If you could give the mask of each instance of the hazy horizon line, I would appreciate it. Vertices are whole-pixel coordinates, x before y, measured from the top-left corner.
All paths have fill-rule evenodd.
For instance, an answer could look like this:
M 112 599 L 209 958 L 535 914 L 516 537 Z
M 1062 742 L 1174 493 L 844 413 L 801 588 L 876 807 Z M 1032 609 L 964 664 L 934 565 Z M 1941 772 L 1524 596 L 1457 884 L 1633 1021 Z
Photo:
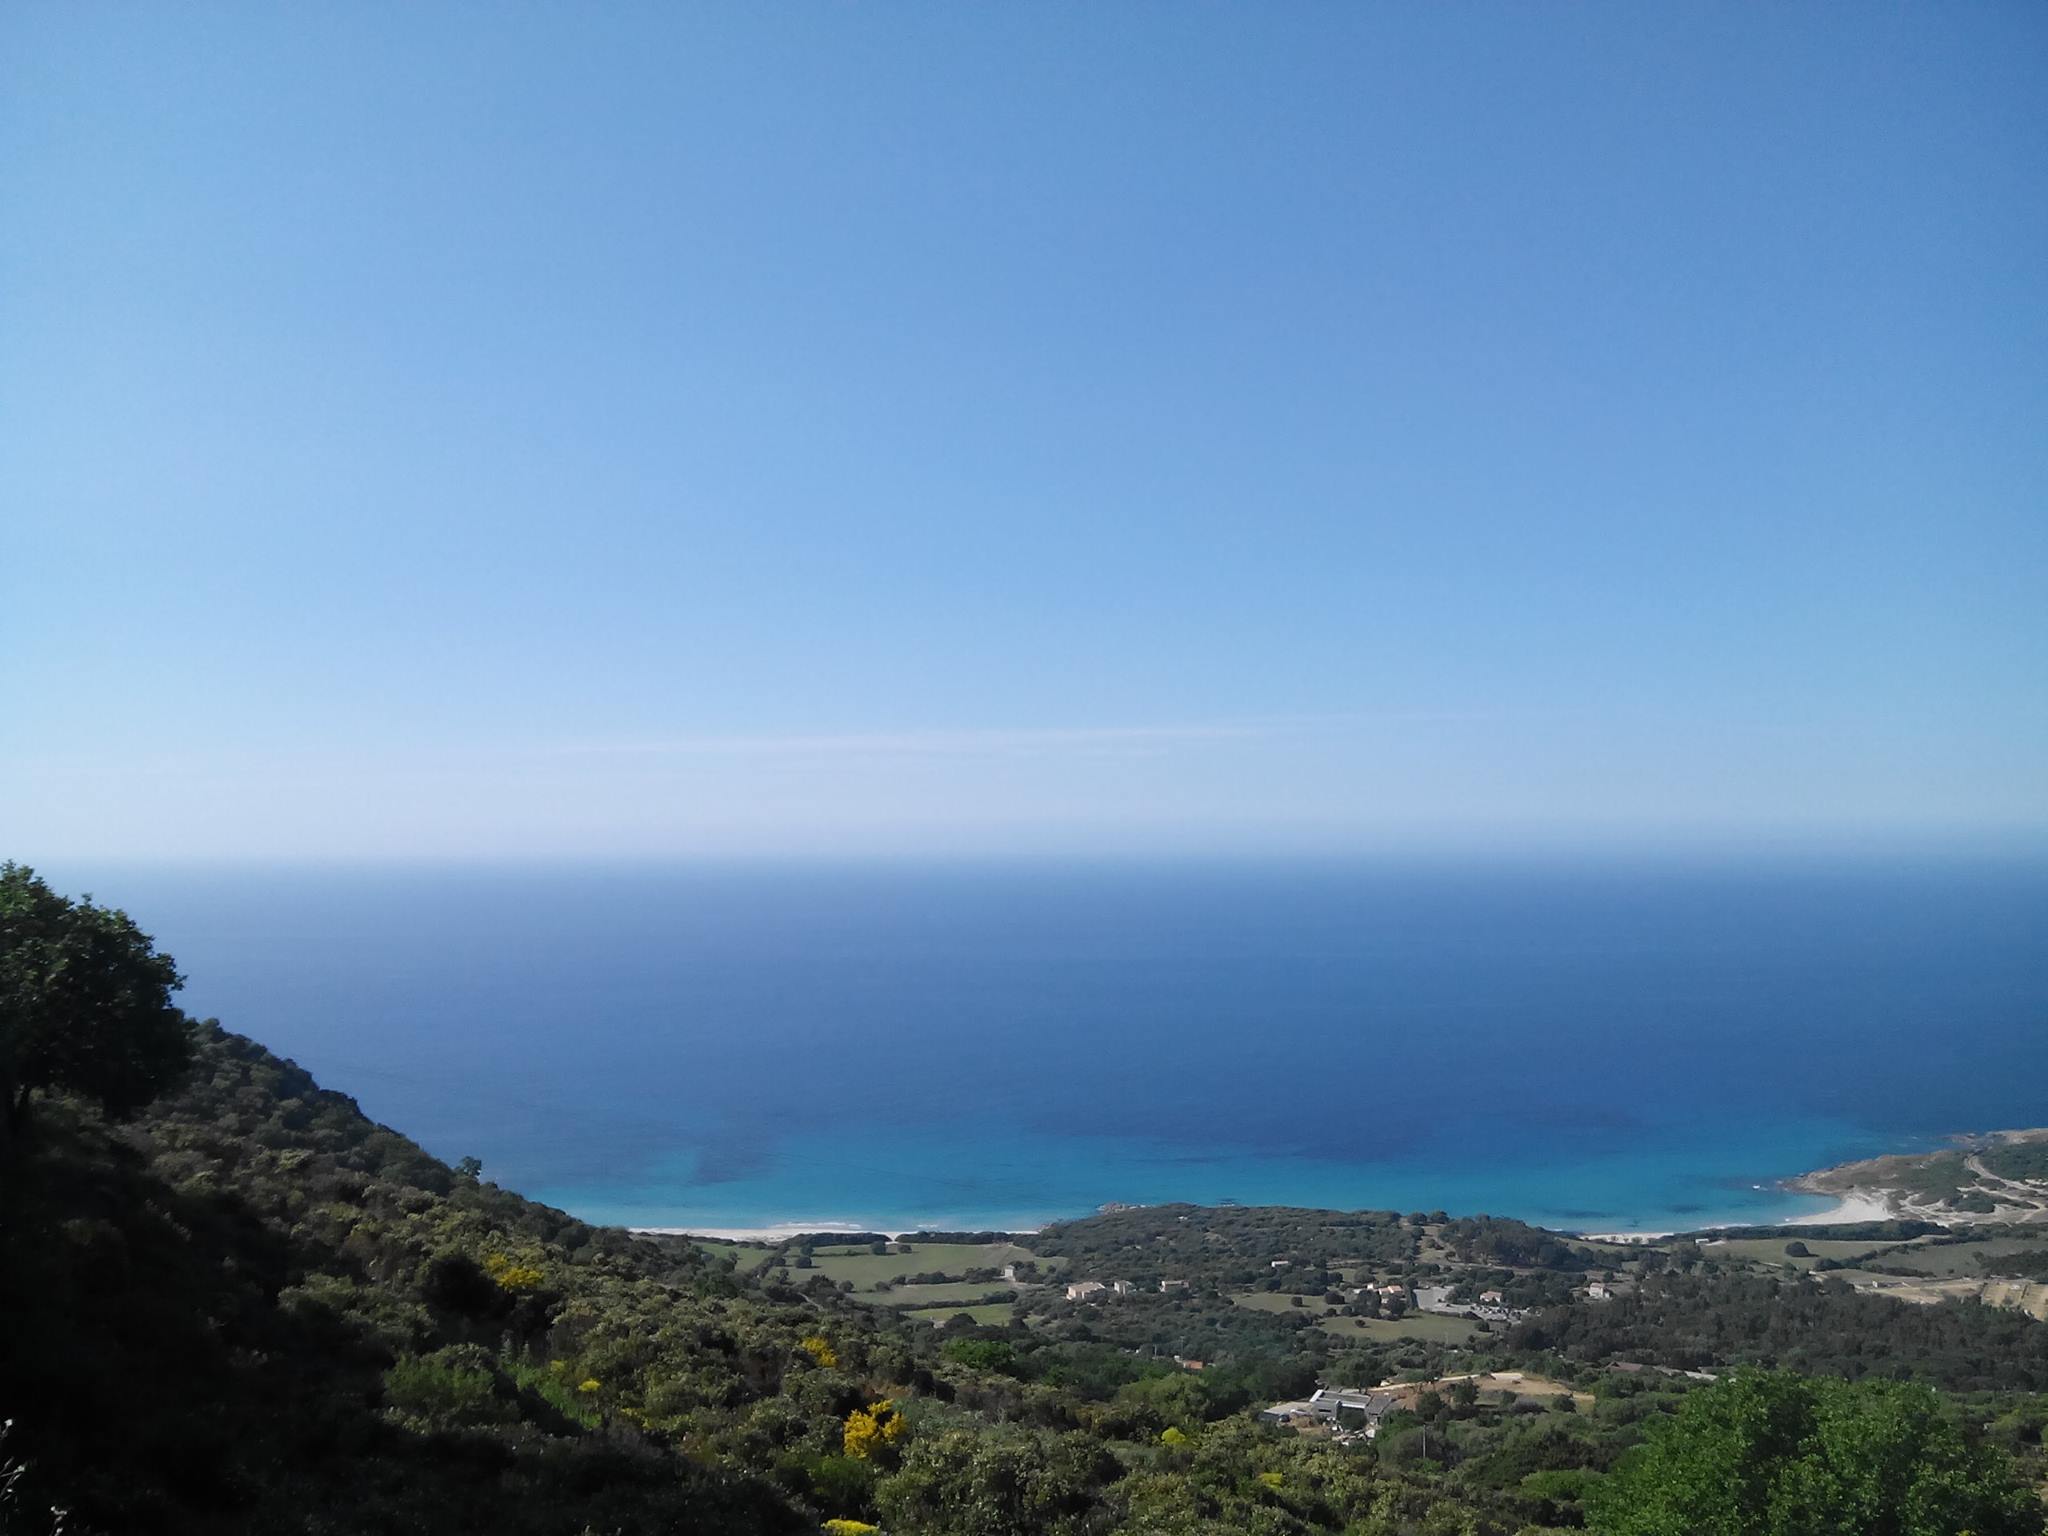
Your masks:
M 1338 865 L 1619 865 L 1651 863 L 1709 866 L 1823 861 L 1857 863 L 1903 858 L 1919 861 L 2022 864 L 2048 861 L 2048 827 L 1988 829 L 1925 828 L 1816 835 L 1810 827 L 1794 835 L 1759 827 L 1740 837 L 1720 828 L 1711 836 L 1573 840 L 1538 837 L 1492 841 L 1408 841 L 1320 846 L 1189 845 L 1174 847 L 831 847 L 622 851 L 523 849 L 418 852 L 383 850 L 189 853 L 13 852 L 0 847 L 0 858 L 45 871 L 55 866 L 100 870 L 296 870 L 567 869 L 643 871 L 761 867 L 1034 868 Z

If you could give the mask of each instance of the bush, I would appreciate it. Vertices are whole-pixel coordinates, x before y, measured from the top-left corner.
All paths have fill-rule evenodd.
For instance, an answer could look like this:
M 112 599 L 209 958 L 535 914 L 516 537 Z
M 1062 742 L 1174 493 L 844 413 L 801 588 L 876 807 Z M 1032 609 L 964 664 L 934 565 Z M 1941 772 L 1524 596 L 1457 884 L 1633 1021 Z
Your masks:
M 504 1305 L 505 1293 L 477 1261 L 465 1253 L 451 1251 L 436 1255 L 425 1267 L 421 1281 L 422 1292 L 429 1305 L 459 1316 L 478 1318 L 490 1315 Z
M 944 1345 L 943 1352 L 946 1357 L 975 1369 L 998 1374 L 1016 1376 L 1022 1374 L 1014 1346 L 1007 1341 L 973 1338 L 954 1338 Z
M 519 1416 L 513 1385 L 497 1371 L 490 1355 L 475 1345 L 454 1345 L 423 1356 L 404 1358 L 384 1373 L 385 1402 L 405 1419 L 424 1429 L 441 1429 L 516 1422 Z

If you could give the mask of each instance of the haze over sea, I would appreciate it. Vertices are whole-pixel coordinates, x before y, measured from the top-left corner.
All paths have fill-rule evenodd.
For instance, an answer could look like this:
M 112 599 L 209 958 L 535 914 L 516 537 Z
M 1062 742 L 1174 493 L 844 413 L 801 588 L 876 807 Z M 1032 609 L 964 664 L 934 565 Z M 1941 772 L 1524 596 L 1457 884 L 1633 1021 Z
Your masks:
M 480 1156 L 488 1177 L 597 1221 L 718 1228 L 832 1221 L 877 1228 L 1028 1226 L 1107 1203 L 1185 1200 L 1489 1212 L 1588 1231 L 1778 1219 L 1826 1204 L 1776 1188 L 1778 1179 L 1846 1158 L 1911 1149 L 1958 1130 L 2048 1122 L 2048 863 L 1839 861 L 1452 864 L 1386 862 L 588 867 L 50 868 L 52 877 L 135 911 L 191 977 L 185 1006 L 265 1042 L 443 1157 Z

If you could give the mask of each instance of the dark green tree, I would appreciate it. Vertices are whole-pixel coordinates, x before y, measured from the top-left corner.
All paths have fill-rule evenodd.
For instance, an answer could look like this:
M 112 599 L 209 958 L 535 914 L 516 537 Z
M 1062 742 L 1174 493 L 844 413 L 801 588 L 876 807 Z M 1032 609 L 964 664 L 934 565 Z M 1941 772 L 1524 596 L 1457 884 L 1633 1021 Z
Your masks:
M 173 1083 L 190 1062 L 193 1046 L 190 1022 L 170 1001 L 182 982 L 171 957 L 157 953 L 152 940 L 122 911 L 59 895 L 27 866 L 0 863 L 0 1118 L 10 1139 L 20 1133 L 37 1090 L 60 1089 L 93 1099 L 111 1116 L 131 1115 Z
M 2042 1507 L 2003 1452 L 1967 1439 L 1932 1389 L 1899 1383 L 1843 1381 L 1749 1370 L 1691 1394 L 1675 1417 L 1652 1427 L 1645 1442 L 1588 1496 L 1589 1525 L 1604 1536 L 1960 1536 L 2037 1536 L 2043 1529 Z

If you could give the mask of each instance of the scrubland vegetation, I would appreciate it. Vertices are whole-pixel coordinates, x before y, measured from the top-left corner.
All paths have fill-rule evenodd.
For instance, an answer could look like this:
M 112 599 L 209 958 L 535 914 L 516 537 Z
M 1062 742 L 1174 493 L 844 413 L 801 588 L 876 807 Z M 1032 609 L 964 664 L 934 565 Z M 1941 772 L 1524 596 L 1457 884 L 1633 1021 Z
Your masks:
M 2048 1325 L 1970 1302 L 1913 1308 L 1801 1273 L 1793 1256 L 1678 1241 L 1626 1253 L 1508 1222 L 1443 1214 L 1178 1207 L 1115 1212 L 1026 1237 L 965 1233 L 737 1246 L 600 1229 L 496 1187 L 473 1162 L 450 1167 L 245 1037 L 166 1012 L 176 973 L 120 915 L 55 902 L 25 870 L 0 872 L 0 1034 L 11 1112 L 0 1155 L 0 1533 L 156 1532 L 892 1533 L 896 1536 L 1129 1536 L 1243 1531 L 1263 1536 L 1496 1536 L 1584 1527 L 1618 1536 L 1757 1531 L 2009 1536 L 2039 1531 Z M 1370 1443 L 1261 1426 L 1256 1410 L 1326 1383 L 1418 1382 Z M 1530 1314 L 1510 1329 L 1458 1326 L 1347 1293 L 1395 1279 L 1500 1291 Z M 948 1310 L 905 1302 L 938 1286 L 1017 1298 Z M 1438 1379 L 1493 1368 L 1553 1378 L 1539 1391 Z M 1926 1233 L 1811 1236 L 1870 1245 L 1865 1263 Z M 1069 1278 L 1127 1282 L 1127 1293 L 1067 1300 Z

